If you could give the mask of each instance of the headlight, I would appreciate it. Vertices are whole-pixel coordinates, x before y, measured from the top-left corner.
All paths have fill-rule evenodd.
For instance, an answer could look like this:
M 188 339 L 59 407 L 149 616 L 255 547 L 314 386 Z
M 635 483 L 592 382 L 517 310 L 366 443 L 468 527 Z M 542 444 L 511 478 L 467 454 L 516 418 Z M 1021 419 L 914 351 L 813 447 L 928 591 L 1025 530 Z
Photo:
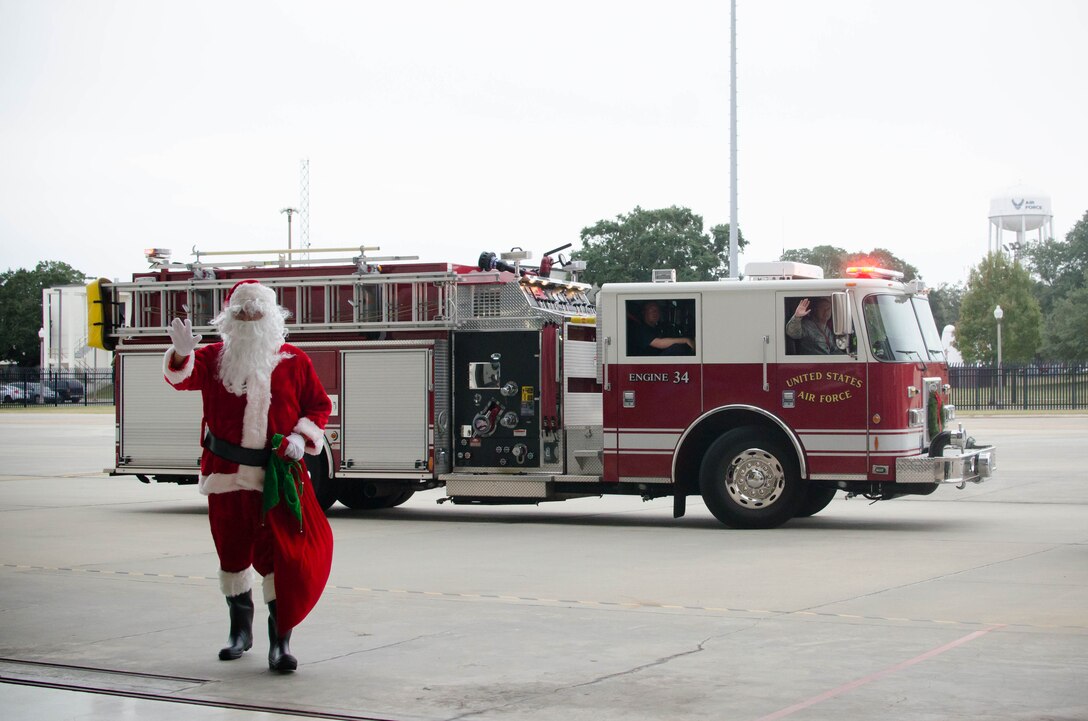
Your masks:
M 908 427 L 919 427 L 923 425 L 923 411 L 920 409 L 910 409 L 908 412 Z
M 956 419 L 955 406 L 950 404 L 943 406 L 942 410 L 944 423 L 946 424 Z

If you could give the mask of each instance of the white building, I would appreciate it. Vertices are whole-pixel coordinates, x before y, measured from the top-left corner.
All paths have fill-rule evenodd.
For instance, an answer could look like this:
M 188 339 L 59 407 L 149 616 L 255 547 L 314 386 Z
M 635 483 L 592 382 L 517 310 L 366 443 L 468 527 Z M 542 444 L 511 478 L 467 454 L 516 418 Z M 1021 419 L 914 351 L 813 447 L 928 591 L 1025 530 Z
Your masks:
M 58 371 L 109 369 L 112 365 L 112 353 L 88 346 L 88 316 L 86 287 L 82 285 L 69 285 L 43 289 L 42 308 L 42 327 L 39 333 L 41 340 L 41 368 Z

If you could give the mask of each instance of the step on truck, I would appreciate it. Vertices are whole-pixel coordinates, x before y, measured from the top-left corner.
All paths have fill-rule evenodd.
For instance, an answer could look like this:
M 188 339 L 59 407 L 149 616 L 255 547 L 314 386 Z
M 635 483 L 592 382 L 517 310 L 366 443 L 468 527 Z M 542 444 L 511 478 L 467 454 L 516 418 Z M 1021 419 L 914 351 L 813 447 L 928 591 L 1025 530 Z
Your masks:
M 534 266 L 529 252 L 483 253 L 473 266 L 366 255 L 376 247 L 328 249 L 348 256 L 320 259 L 326 251 L 272 251 L 274 259 L 219 260 L 230 252 L 195 253 L 195 262 L 179 263 L 157 248 L 147 252 L 152 267 L 122 284 L 99 280 L 89 287 L 91 342 L 115 353 L 116 462 L 107 472 L 153 482 L 195 483 L 199 470 L 201 419 L 200 394 L 175 393 L 162 379 L 167 327 L 174 318 L 187 318 L 208 343 L 217 339 L 212 322 L 230 286 L 251 277 L 274 289 L 289 317 L 289 341 L 307 351 L 334 405 L 321 455 L 306 457 L 318 498 L 326 510 L 337 501 L 354 510 L 398 507 L 418 491 L 442 487 L 441 504 L 525 504 L 613 495 L 672 500 L 673 516 L 683 516 L 689 496 L 699 496 L 717 519 L 730 528 L 768 528 L 822 511 L 838 492 L 880 501 L 988 480 L 995 467 L 996 449 L 976 442 L 955 421 L 944 353 L 923 286 L 880 268 L 854 268 L 840 278 L 825 278 L 818 267 L 795 263 L 749 263 L 743 281 L 675 282 L 668 271 L 654 271 L 654 282 L 607 284 L 597 290 L 577 280 L 583 265 L 550 251 Z M 828 304 L 831 312 L 819 351 L 787 328 L 798 311 Z M 648 344 L 647 337 L 680 339 Z

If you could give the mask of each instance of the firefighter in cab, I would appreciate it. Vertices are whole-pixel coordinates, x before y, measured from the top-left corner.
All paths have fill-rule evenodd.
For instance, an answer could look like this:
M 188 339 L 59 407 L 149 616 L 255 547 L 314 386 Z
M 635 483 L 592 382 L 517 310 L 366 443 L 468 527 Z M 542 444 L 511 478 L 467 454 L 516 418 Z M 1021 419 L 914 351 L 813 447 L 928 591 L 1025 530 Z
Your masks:
M 826 297 L 817 297 L 812 300 L 805 298 L 799 302 L 793 315 L 786 324 L 785 331 L 790 338 L 799 341 L 799 353 L 805 355 L 824 355 L 840 353 L 831 326 L 832 307 L 831 300 Z
M 696 352 L 693 339 L 682 336 L 668 324 L 663 322 L 663 310 L 659 301 L 647 300 L 642 304 L 641 321 L 635 320 L 629 326 L 628 336 L 633 347 L 631 355 L 664 356 L 675 356 L 692 355 Z

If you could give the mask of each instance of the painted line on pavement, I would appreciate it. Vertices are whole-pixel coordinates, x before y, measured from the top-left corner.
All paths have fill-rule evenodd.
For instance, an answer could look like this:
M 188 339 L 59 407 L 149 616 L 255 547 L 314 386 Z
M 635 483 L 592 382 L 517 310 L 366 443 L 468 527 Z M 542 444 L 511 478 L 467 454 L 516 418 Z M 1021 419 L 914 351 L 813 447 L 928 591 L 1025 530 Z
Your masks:
M 946 652 L 1005 626 L 998 625 L 974 632 L 903 662 L 888 668 L 860 678 L 801 702 L 797 703 L 773 713 L 759 718 L 757 721 L 774 721 L 791 715 L 796 712 L 843 694 L 927 660 L 931 659 Z

